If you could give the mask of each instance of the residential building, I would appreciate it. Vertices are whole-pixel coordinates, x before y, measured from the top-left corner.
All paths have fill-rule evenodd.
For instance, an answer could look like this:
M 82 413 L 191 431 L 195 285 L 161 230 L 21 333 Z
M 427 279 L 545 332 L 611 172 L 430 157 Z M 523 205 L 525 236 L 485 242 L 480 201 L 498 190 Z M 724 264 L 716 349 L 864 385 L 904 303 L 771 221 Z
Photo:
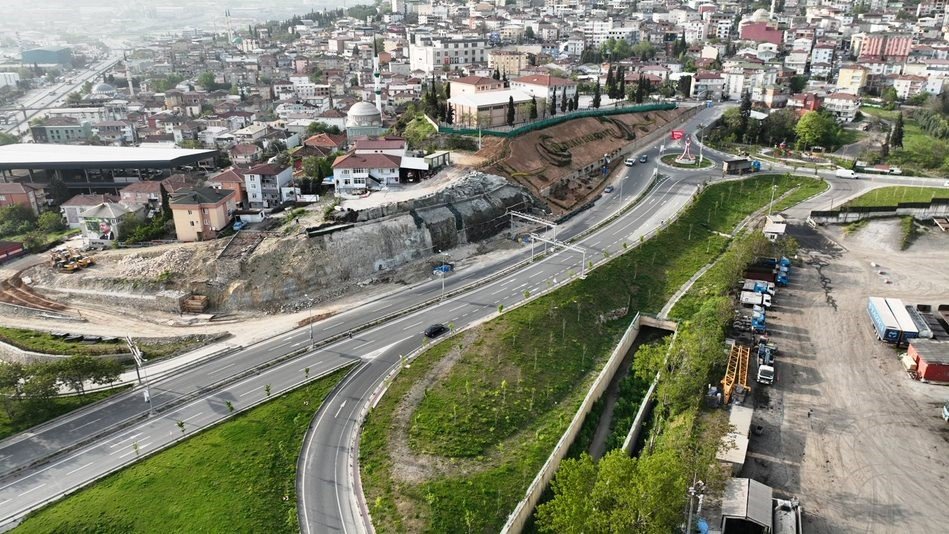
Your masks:
M 282 167 L 271 164 L 259 164 L 249 169 L 243 173 L 248 200 L 251 208 L 272 208 L 282 204 L 281 188 L 286 187 L 292 180 L 292 167 Z
M 208 178 L 206 183 L 210 188 L 221 190 L 229 190 L 234 192 L 234 202 L 239 207 L 243 207 L 246 201 L 245 180 L 239 169 L 231 167 L 221 172 Z
M 748 22 L 743 24 L 740 29 L 740 39 L 757 42 L 769 42 L 779 46 L 784 42 L 784 31 L 776 27 L 774 24 L 766 22 Z
M 236 165 L 245 166 L 250 166 L 259 161 L 262 155 L 263 151 L 257 144 L 251 143 L 239 143 L 230 148 L 229 155 L 232 163 Z
M 92 124 L 92 132 L 94 136 L 98 137 L 101 141 L 117 145 L 131 145 L 138 142 L 138 138 L 136 128 L 131 123 L 124 121 L 103 121 Z
M 909 56 L 913 46 L 913 39 L 911 35 L 900 35 L 880 33 L 873 33 L 865 36 L 859 50 L 859 58 L 870 57 L 889 59 L 904 59 Z
M 860 105 L 860 99 L 858 96 L 846 93 L 834 93 L 825 97 L 823 104 L 823 108 L 834 114 L 838 121 L 843 122 L 850 122 L 854 120 L 859 109 Z
M 191 189 L 186 189 L 178 192 L 169 200 L 178 240 L 186 242 L 201 241 L 216 238 L 219 232 L 224 229 L 231 223 L 232 215 L 236 208 L 236 204 L 234 191 L 207 187 L 202 187 Z
M 130 218 L 144 219 L 144 206 L 129 206 L 116 202 L 104 202 L 81 212 L 79 216 L 83 239 L 88 243 L 104 245 L 123 239 L 122 224 Z
M 5 207 L 13 205 L 20 205 L 28 207 L 32 210 L 34 214 L 39 214 L 42 207 L 46 205 L 46 200 L 45 191 L 42 187 L 29 184 L 13 183 L 0 183 L 0 207 Z
M 93 132 L 91 124 L 87 121 L 80 122 L 75 119 L 64 117 L 47 119 L 42 123 L 30 127 L 31 136 L 36 143 L 67 144 L 86 142 L 92 138 Z
M 720 73 L 704 71 L 706 72 L 699 72 L 692 76 L 691 95 L 693 98 L 717 100 L 721 100 L 725 86 L 725 79 Z
M 488 69 L 497 69 L 502 73 L 506 73 L 508 77 L 519 76 L 521 70 L 526 69 L 529 65 L 528 53 L 515 50 L 491 50 L 488 56 Z
M 77 194 L 60 205 L 60 212 L 64 217 L 67 225 L 73 229 L 77 229 L 81 227 L 81 222 L 80 214 L 94 207 L 104 203 L 114 203 L 120 200 L 113 195 L 105 194 Z
M 334 179 L 336 194 L 342 194 L 371 189 L 381 189 L 388 185 L 399 183 L 400 157 L 384 154 L 360 154 L 350 153 L 336 158 L 333 164 Z
M 898 98 L 902 99 L 906 99 L 926 91 L 928 78 L 924 76 L 912 75 L 900 75 L 892 78 L 892 85 L 896 92 Z
M 382 138 L 369 138 L 356 140 L 353 145 L 352 152 L 357 155 L 380 154 L 401 157 L 407 156 L 408 144 L 405 139 L 398 137 L 384 137 Z
M 149 180 L 145 180 L 130 184 L 119 191 L 119 200 L 126 205 L 141 205 L 146 207 L 149 212 L 157 212 L 161 210 L 162 204 L 162 193 L 163 187 L 161 181 Z
M 19 74 L 14 72 L 0 72 L 0 88 L 7 87 L 16 87 L 20 80 Z
M 821 106 L 823 101 L 820 96 L 815 93 L 799 93 L 790 96 L 787 101 L 786 106 L 788 108 L 804 111 L 805 112 L 818 110 Z
M 474 66 L 485 65 L 487 61 L 487 40 L 482 38 L 448 38 L 414 35 L 409 44 L 409 59 L 412 70 L 420 70 L 428 74 L 438 70 L 466 69 Z
M 846 93 L 854 95 L 858 95 L 867 84 L 868 78 L 868 72 L 866 68 L 860 65 L 854 64 L 839 67 L 836 86 L 838 92 Z
M 235 139 L 238 143 L 253 143 L 264 138 L 270 130 L 266 124 L 252 124 L 233 132 Z

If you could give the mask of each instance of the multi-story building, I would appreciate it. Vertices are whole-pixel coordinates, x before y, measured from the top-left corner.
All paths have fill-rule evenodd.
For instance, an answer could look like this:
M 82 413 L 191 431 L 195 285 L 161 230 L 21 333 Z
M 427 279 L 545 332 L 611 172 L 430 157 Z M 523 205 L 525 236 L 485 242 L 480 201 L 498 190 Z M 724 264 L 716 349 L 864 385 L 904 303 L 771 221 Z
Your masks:
M 0 88 L 10 86 L 15 88 L 20 80 L 20 77 L 18 73 L 10 72 L 0 72 Z
M 507 73 L 509 77 L 515 76 L 519 76 L 521 71 L 529 66 L 528 55 L 526 52 L 511 50 L 499 50 L 497 51 L 491 50 L 488 56 L 488 69 L 497 69 L 503 73 Z
M 233 190 L 215 189 L 207 187 L 182 190 L 176 193 L 170 198 L 169 203 L 172 213 L 177 237 L 179 241 L 190 242 L 216 238 L 219 232 L 227 227 L 231 222 L 233 213 L 236 208 L 235 196 Z
M 500 90 L 504 88 L 504 82 L 490 77 L 474 76 L 468 76 L 451 80 L 451 97 L 471 95 L 480 92 Z
M 860 94 L 861 90 L 866 86 L 868 77 L 868 72 L 866 68 L 860 65 L 855 64 L 842 66 L 838 71 L 836 87 L 839 92 L 855 95 Z
M 75 119 L 64 117 L 47 119 L 44 123 L 32 126 L 30 128 L 31 135 L 36 143 L 67 144 L 86 142 L 92 138 L 93 132 L 91 124 L 87 121 L 79 121 Z
M 859 109 L 860 105 L 860 99 L 858 96 L 846 93 L 833 93 L 824 98 L 823 108 L 834 114 L 838 121 L 843 122 L 850 122 L 854 120 Z
M 102 141 L 118 145 L 131 145 L 138 142 L 137 129 L 131 124 L 124 121 L 102 121 L 92 125 L 93 134 Z
M 549 98 L 552 92 L 556 93 L 558 99 L 562 98 L 565 92 L 568 99 L 573 99 L 577 91 L 577 84 L 573 80 L 547 75 L 533 75 L 514 79 L 510 81 L 510 87 L 545 101 Z
M 913 45 L 912 40 L 912 36 L 908 35 L 887 34 L 881 33 L 875 33 L 864 36 L 859 49 L 859 58 L 867 57 L 889 59 L 904 59 L 909 56 L 911 50 Z
M 691 95 L 693 98 L 717 100 L 721 100 L 724 92 L 725 83 L 725 79 L 720 73 L 714 72 L 699 72 L 692 76 Z
M 40 187 L 29 184 L 13 183 L 0 183 L 0 207 L 5 207 L 13 205 L 21 205 L 29 207 L 35 214 L 39 214 L 40 210 L 46 203 L 45 191 Z
M 898 98 L 902 99 L 906 99 L 918 94 L 926 91 L 928 78 L 924 76 L 912 75 L 904 75 L 896 76 L 892 78 L 892 85 L 896 92 Z
M 245 187 L 251 208 L 272 208 L 277 206 L 282 202 L 281 189 L 292 182 L 292 167 L 282 167 L 271 164 L 261 164 L 253 167 L 244 172 Z
M 467 69 L 473 66 L 481 66 L 487 64 L 487 41 L 482 38 L 449 38 L 415 35 L 409 44 L 409 59 L 412 70 L 419 70 L 429 73 L 439 70 Z

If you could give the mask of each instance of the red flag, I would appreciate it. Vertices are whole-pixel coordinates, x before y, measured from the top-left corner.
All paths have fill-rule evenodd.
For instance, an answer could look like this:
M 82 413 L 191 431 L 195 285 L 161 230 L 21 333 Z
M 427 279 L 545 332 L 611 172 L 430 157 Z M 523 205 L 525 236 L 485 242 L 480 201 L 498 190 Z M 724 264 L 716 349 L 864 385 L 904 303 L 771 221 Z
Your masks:
M 678 140 L 682 139 L 685 135 L 685 132 L 682 130 L 671 130 L 671 139 L 674 140 Z

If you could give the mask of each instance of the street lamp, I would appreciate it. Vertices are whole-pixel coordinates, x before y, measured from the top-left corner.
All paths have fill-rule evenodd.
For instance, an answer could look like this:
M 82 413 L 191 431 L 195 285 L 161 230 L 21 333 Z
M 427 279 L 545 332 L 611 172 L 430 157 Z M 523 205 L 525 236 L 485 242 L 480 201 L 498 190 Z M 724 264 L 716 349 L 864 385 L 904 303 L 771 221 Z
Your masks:
M 693 500 L 696 496 L 698 499 L 698 509 L 695 513 L 701 513 L 701 509 L 704 496 L 705 484 L 700 480 L 693 482 L 693 485 L 688 488 L 689 504 L 686 533 L 690 534 L 691 530 L 693 511 Z
M 309 334 L 310 348 L 312 349 L 314 345 L 313 326 L 313 316 L 312 305 L 308 309 L 308 318 Z M 309 297 L 307 293 L 303 293 L 305 298 L 309 303 Z

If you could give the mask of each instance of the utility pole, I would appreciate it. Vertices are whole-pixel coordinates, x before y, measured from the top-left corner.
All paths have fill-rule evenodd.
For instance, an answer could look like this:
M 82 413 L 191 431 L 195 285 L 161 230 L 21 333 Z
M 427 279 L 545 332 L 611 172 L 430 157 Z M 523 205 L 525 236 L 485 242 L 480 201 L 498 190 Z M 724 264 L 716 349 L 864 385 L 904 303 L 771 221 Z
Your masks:
M 310 348 L 312 349 L 314 345 L 313 324 L 313 315 L 312 306 L 310 306 L 308 315 L 309 337 Z M 309 296 L 305 292 L 304 296 L 309 304 Z
M 704 496 L 704 492 L 705 486 L 703 482 L 694 478 L 692 486 L 688 487 L 689 507 L 687 522 L 686 534 L 691 534 L 694 498 L 698 496 L 699 504 L 697 513 L 701 513 L 701 507 Z
M 140 383 L 142 382 L 142 378 L 144 375 L 144 382 L 145 386 L 144 397 L 148 405 L 149 415 L 155 415 L 150 393 L 150 388 L 147 374 L 147 370 L 143 364 L 148 361 L 142 358 L 142 354 L 139 348 L 132 340 L 130 336 L 126 337 L 127 344 L 131 352 L 136 365 L 136 372 Z

